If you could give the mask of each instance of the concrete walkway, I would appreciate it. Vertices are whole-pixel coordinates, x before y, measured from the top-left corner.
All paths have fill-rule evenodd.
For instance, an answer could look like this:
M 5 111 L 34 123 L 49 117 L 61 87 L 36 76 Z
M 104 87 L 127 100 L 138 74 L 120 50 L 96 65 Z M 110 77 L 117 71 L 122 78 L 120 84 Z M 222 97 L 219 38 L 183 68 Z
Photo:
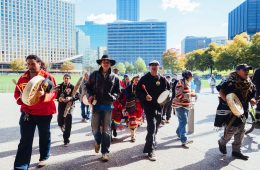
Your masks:
M 143 124 L 138 130 L 137 139 L 135 143 L 131 143 L 128 130 L 124 128 L 120 130 L 117 138 L 115 138 L 111 146 L 110 161 L 104 164 L 100 159 L 101 155 L 94 152 L 94 142 L 91 130 L 90 123 L 81 123 L 80 108 L 78 102 L 73 116 L 73 123 L 71 139 L 71 143 L 68 147 L 64 147 L 61 132 L 57 126 L 56 115 L 53 117 L 51 131 L 52 135 L 51 156 L 48 162 L 48 166 L 41 169 L 48 169 L 52 170 L 61 169 L 89 169 L 101 170 L 105 169 L 150 170 L 166 169 L 164 170 L 181 169 L 201 169 L 205 170 L 218 169 L 235 169 L 256 170 L 260 169 L 260 156 L 259 152 L 260 148 L 260 130 L 256 130 L 248 136 L 246 136 L 243 144 L 242 151 L 250 157 L 248 161 L 236 160 L 231 157 L 231 141 L 228 145 L 228 153 L 225 157 L 219 153 L 217 141 L 224 131 L 215 132 L 213 125 L 217 103 L 217 94 L 210 94 L 209 89 L 203 91 L 199 96 L 198 100 L 195 106 L 195 133 L 189 136 L 194 142 L 189 149 L 182 149 L 180 141 L 177 140 L 175 132 L 177 124 L 177 116 L 172 116 L 171 123 L 160 127 L 158 135 L 158 148 L 156 152 L 157 162 L 150 162 L 142 152 L 144 145 L 146 133 L 146 124 Z M 0 170 L 7 170 L 12 169 L 15 156 L 20 137 L 18 121 L 19 119 L 19 107 L 16 105 L 12 94 L 0 94 L 0 100 L 2 104 L 0 123 Z M 39 158 L 38 136 L 37 131 L 34 139 L 33 152 L 30 169 L 35 169 Z

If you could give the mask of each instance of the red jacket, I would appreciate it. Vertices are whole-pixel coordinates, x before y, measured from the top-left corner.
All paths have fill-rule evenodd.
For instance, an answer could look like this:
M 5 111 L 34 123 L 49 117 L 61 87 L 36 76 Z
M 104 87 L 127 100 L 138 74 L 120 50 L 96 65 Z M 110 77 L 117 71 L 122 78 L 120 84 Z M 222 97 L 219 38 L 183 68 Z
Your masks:
M 30 80 L 29 71 L 27 71 L 20 77 L 18 81 L 15 89 L 14 96 L 16 100 L 18 105 L 21 105 L 20 111 L 23 112 L 25 112 L 32 115 L 36 115 L 40 116 L 49 115 L 56 113 L 56 107 L 54 101 L 54 100 L 56 97 L 56 92 L 47 93 L 43 96 L 41 97 L 40 102 L 32 106 L 29 106 L 23 103 L 21 99 L 21 93 L 18 88 L 17 86 L 23 91 L 26 85 Z M 47 72 L 43 70 L 39 70 L 41 71 L 37 74 L 46 78 L 49 76 L 51 80 L 54 84 L 55 87 L 57 85 L 53 76 Z

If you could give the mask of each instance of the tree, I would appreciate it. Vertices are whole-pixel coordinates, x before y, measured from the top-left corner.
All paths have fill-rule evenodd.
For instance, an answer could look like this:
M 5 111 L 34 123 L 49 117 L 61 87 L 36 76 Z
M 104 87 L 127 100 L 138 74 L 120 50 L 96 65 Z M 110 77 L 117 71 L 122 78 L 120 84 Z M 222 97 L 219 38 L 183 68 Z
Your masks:
M 71 62 L 70 61 L 66 61 L 61 65 L 61 69 L 59 70 L 68 72 L 74 69 L 75 69 L 75 65 Z
M 138 57 L 135 63 L 135 67 L 137 71 L 137 73 L 144 72 L 148 71 L 147 70 L 145 62 L 142 58 Z
M 236 65 L 240 63 L 249 63 L 249 58 L 247 58 L 251 55 L 249 49 L 250 48 L 249 37 L 246 33 L 241 33 L 243 34 L 237 35 L 235 36 L 233 40 L 228 41 L 227 45 L 224 47 L 217 58 L 215 63 L 217 71 L 218 70 L 229 70 L 235 68 Z
M 134 65 L 129 63 L 130 62 L 125 62 L 126 73 L 133 73 L 135 68 L 134 69 Z
M 247 63 L 253 67 L 256 68 L 260 66 L 260 32 L 258 33 L 256 33 L 252 38 L 251 46 L 248 49 L 248 61 Z
M 17 59 L 13 60 L 10 64 L 10 68 L 14 71 L 18 72 L 19 71 L 25 70 L 26 69 L 25 62 L 23 59 Z
M 120 73 L 125 74 L 126 70 L 126 68 L 124 64 L 125 63 L 121 63 L 121 62 L 117 64 L 116 67 L 119 71 Z
M 201 57 L 204 53 L 206 51 L 202 49 L 198 49 L 186 54 L 186 61 L 187 59 L 185 67 L 190 70 L 192 71 L 196 70 L 200 70 L 200 66 L 199 65 L 201 61 Z
M 164 68 L 167 69 L 171 70 L 171 74 L 172 73 L 175 71 L 177 71 L 181 69 L 178 60 L 180 57 L 177 51 L 173 49 L 169 49 L 163 54 L 162 59 Z

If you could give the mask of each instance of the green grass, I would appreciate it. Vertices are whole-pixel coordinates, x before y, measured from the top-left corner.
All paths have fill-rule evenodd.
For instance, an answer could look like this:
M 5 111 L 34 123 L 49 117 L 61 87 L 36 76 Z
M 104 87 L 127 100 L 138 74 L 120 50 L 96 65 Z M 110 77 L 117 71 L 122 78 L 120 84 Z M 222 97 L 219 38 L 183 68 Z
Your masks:
M 17 82 L 18 80 L 21 75 L 20 73 L 20 75 L 12 74 L 13 75 L 9 74 L 11 75 L 0 75 L 0 93 L 10 93 L 14 92 L 15 86 L 12 81 L 12 79 L 15 79 Z M 53 74 L 53 75 L 55 78 L 57 84 L 62 83 L 63 81 L 63 74 Z M 78 74 L 72 74 L 71 77 L 72 77 L 71 79 L 71 83 L 75 85 L 78 80 L 80 77 L 80 75 Z
M 205 79 L 201 80 L 201 84 L 202 84 L 201 88 L 203 89 L 204 88 L 210 88 L 210 86 L 208 82 L 208 80 L 203 80 Z M 216 86 L 217 85 L 219 84 L 221 80 L 217 80 Z

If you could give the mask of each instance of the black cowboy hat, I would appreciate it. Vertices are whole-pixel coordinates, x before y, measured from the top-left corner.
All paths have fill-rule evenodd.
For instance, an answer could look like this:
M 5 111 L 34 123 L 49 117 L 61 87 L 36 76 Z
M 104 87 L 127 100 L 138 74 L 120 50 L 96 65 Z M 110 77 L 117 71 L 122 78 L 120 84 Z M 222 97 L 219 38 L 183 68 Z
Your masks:
M 110 59 L 108 55 L 103 55 L 101 58 L 101 59 L 96 60 L 97 64 L 101 65 L 102 60 L 109 60 L 111 64 L 111 66 L 113 66 L 117 63 L 115 62 L 117 61 Z

